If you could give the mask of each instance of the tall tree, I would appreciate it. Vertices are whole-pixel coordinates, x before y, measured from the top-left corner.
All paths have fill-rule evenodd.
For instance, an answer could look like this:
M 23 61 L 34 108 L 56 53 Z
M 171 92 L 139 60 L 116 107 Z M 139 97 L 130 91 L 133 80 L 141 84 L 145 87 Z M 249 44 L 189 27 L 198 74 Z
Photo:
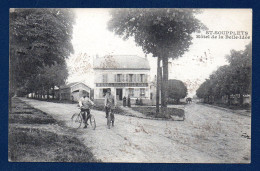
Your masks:
M 68 76 L 68 71 L 66 63 L 62 63 L 62 64 L 55 63 L 55 64 L 50 66 L 46 65 L 42 68 L 40 68 L 37 76 L 35 77 L 31 77 L 27 84 L 25 86 L 27 92 L 31 92 L 35 93 L 43 90 L 44 94 L 47 94 L 47 97 L 48 99 L 51 91 L 54 99 L 54 90 L 55 86 L 59 87 L 62 85 L 64 85 L 66 80 Z
M 196 93 L 197 97 L 205 99 L 204 100 L 204 102 L 208 102 L 209 97 L 211 94 L 211 83 L 209 79 L 206 79 L 206 81 L 204 81 L 196 91 Z
M 111 11 L 112 17 L 108 24 L 109 31 L 110 30 L 124 39 L 128 39 L 129 37 L 133 37 L 137 45 L 142 47 L 143 51 L 147 54 L 151 53 L 154 57 L 158 57 L 158 61 L 162 60 L 163 66 L 163 73 L 161 89 L 162 111 L 164 116 L 168 116 L 167 109 L 167 100 L 168 92 L 167 94 L 168 78 L 168 58 L 176 58 L 182 56 L 188 49 L 191 44 L 192 36 L 191 34 L 195 32 L 206 27 L 194 16 L 200 11 L 192 9 L 116 9 Z
M 74 14 L 72 11 L 65 9 L 14 9 L 10 14 L 10 89 L 12 93 L 15 93 L 18 89 L 22 87 L 30 81 L 34 79 L 39 75 L 40 69 L 47 65 L 51 66 L 55 64 L 55 62 L 59 64 L 64 63 L 65 59 L 73 52 L 73 47 L 71 42 L 72 36 L 72 32 L 74 20 Z
M 223 96 L 228 96 L 228 103 L 230 106 L 230 96 L 239 94 L 240 100 L 240 105 L 244 104 L 243 103 L 243 96 L 246 95 L 251 94 L 251 88 L 252 82 L 251 78 L 252 72 L 252 43 L 249 43 L 243 51 L 239 51 L 231 50 L 230 54 L 226 56 L 226 57 L 230 65 L 225 65 L 220 67 L 214 72 L 210 75 L 210 79 L 205 81 L 199 88 L 196 93 L 198 97 L 203 98 L 209 96 L 213 96 L 216 98 L 220 98 Z
M 232 78 L 232 89 L 234 94 L 239 94 L 240 96 L 240 105 L 244 104 L 243 103 L 243 95 L 250 94 L 251 94 L 252 78 L 251 79 L 252 73 L 252 43 L 249 43 L 246 47 L 244 51 L 238 51 L 232 50 L 230 55 L 227 56 L 227 59 L 230 63 L 230 70 L 232 70 L 231 76 Z

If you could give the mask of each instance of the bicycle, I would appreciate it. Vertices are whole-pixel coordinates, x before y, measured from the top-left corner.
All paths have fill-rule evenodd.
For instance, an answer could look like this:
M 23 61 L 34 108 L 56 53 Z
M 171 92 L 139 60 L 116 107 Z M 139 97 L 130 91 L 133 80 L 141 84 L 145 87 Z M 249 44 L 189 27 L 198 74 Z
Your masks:
M 82 117 L 83 112 L 81 111 L 78 113 L 76 113 L 72 115 L 71 120 L 71 127 L 76 128 L 81 128 L 79 127 L 83 126 L 85 125 L 81 123 L 83 123 L 83 115 Z M 87 117 L 86 119 L 90 121 L 90 124 L 93 130 L 95 130 L 96 126 L 95 117 L 91 114 L 90 114 L 85 117 Z
M 113 112 L 111 108 L 110 107 L 107 118 L 107 125 L 109 130 L 111 126 L 111 122 L 113 127 L 114 125 L 115 117 Z

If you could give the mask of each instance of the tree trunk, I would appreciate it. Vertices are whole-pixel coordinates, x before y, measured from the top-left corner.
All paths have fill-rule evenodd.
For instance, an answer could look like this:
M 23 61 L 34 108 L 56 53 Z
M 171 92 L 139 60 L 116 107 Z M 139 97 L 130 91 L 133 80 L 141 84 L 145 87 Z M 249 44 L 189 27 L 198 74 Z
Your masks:
M 231 101 L 230 95 L 229 93 L 228 96 L 228 106 L 232 105 L 231 104 L 231 102 L 230 99 Z
M 164 56 L 162 60 L 163 62 L 163 76 L 162 81 L 163 79 L 162 83 L 163 81 L 161 88 L 162 88 L 161 91 L 161 100 L 162 112 L 164 116 L 165 117 L 169 118 L 170 117 L 167 111 L 167 107 L 168 93 L 168 57 L 166 56 Z
M 54 84 L 52 88 L 53 88 L 52 95 L 53 100 L 55 97 L 55 87 Z
M 61 90 L 59 85 L 58 89 L 59 87 L 59 100 L 61 100 Z
M 41 100 L 43 96 L 42 95 L 43 93 L 41 89 L 40 92 L 40 98 Z
M 156 115 L 160 114 L 159 113 L 159 107 L 160 95 L 160 91 L 161 87 L 160 89 L 161 77 L 161 71 L 160 62 L 161 60 L 158 56 L 157 61 L 157 76 L 156 85 L 157 83 L 156 88 Z
M 49 101 L 49 94 L 50 96 L 49 92 L 49 88 L 45 91 L 47 91 L 47 98 Z
M 243 104 L 243 94 L 240 94 L 239 103 L 241 107 Z
M 42 89 L 42 99 L 45 99 L 45 95 L 44 86 Z

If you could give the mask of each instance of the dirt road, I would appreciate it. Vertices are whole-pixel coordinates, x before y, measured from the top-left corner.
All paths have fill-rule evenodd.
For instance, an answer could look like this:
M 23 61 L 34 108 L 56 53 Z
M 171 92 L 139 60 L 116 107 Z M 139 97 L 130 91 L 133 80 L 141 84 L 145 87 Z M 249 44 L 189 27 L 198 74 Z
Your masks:
M 96 130 L 86 129 L 80 129 L 76 131 L 77 136 L 83 141 L 85 145 L 91 148 L 93 153 L 96 157 L 104 162 L 154 162 L 177 163 L 249 163 L 251 159 L 251 118 L 247 116 L 243 116 L 210 107 L 197 104 L 190 104 L 185 107 L 186 121 L 166 121 L 142 119 L 128 116 L 116 115 L 115 127 L 107 130 L 105 116 L 104 112 L 91 110 L 92 114 L 95 116 L 97 124 Z M 63 104 L 46 102 L 23 98 L 22 100 L 36 108 L 50 114 L 57 120 L 62 121 L 68 126 L 70 121 L 71 115 L 79 110 L 75 104 Z

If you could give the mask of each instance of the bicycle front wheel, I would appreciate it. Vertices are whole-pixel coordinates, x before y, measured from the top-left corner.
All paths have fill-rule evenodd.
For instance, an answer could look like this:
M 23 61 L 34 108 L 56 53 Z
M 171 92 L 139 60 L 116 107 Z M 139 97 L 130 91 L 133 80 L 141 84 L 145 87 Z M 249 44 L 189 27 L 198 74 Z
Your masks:
M 82 114 L 74 114 L 71 119 L 70 127 L 75 128 L 80 128 L 81 124 L 82 126 L 83 119 L 81 115 Z
M 95 130 L 96 126 L 95 117 L 92 115 L 90 115 L 90 124 L 93 130 Z
M 110 129 L 111 121 L 111 115 L 109 114 L 107 118 L 107 123 L 108 129 Z
M 114 114 L 111 114 L 111 116 L 112 128 L 114 125 L 115 118 Z

